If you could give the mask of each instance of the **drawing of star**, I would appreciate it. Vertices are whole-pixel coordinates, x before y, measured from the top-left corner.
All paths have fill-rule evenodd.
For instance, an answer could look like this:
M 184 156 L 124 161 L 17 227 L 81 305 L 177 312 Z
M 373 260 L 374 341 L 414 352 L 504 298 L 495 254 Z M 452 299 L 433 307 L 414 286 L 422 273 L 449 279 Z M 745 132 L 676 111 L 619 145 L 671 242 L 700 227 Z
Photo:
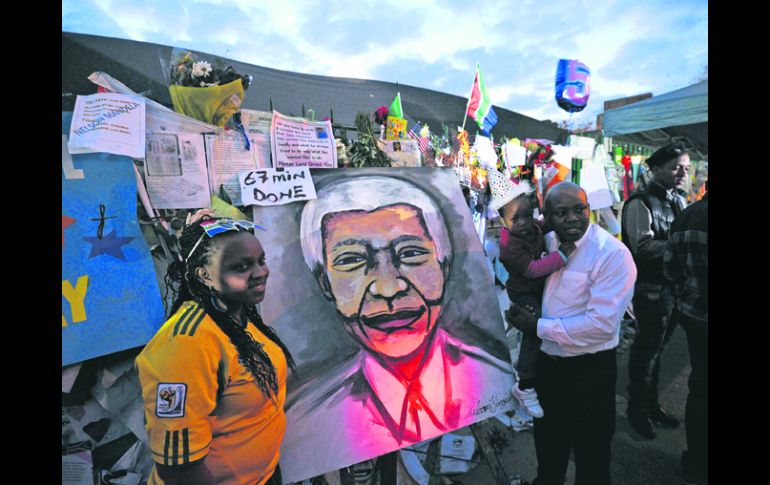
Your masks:
M 93 237 L 84 237 L 83 239 L 92 244 L 92 249 L 88 259 L 91 259 L 102 254 L 108 254 L 119 259 L 126 260 L 125 256 L 122 251 L 121 247 L 135 238 L 133 237 L 116 237 L 114 228 L 109 234 L 101 239 L 95 236 Z
M 65 229 L 76 222 L 77 222 L 76 219 L 66 216 L 62 215 L 62 248 L 64 245 L 64 229 Z

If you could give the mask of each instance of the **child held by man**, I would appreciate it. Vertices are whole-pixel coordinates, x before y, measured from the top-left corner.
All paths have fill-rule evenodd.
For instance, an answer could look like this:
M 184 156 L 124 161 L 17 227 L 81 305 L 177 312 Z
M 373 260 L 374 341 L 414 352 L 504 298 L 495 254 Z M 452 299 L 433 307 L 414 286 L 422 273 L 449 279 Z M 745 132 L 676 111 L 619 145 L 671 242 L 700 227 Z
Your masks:
M 499 258 L 509 275 L 505 285 L 510 301 L 528 309 L 539 317 L 541 312 L 541 302 L 546 279 L 548 275 L 564 267 L 569 256 L 575 249 L 575 243 L 562 243 L 556 252 L 547 254 L 544 234 L 548 232 L 543 221 L 534 217 L 534 204 L 531 196 L 535 190 L 525 181 L 515 184 L 498 172 L 491 170 L 490 185 L 493 195 L 489 206 L 494 210 L 498 210 L 503 229 L 501 233 Z M 539 402 L 535 388 L 535 363 L 541 340 L 534 332 L 523 333 L 516 369 L 519 378 L 512 390 L 514 396 L 526 413 L 535 418 L 543 418 L 543 410 Z

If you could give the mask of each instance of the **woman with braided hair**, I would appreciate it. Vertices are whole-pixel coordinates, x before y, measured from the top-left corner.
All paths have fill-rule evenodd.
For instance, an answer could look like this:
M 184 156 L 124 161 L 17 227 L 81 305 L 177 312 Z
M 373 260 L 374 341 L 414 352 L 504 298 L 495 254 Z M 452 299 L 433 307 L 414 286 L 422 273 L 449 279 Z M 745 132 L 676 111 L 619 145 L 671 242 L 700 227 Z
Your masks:
M 264 298 L 269 271 L 261 243 L 252 232 L 258 226 L 250 222 L 227 219 L 202 219 L 207 211 L 199 211 L 188 223 L 180 238 L 182 260 L 170 264 L 166 277 L 166 286 L 175 296 L 167 320 L 137 358 L 136 363 L 144 400 L 146 427 L 155 464 L 148 484 L 234 484 L 280 484 L 279 450 L 285 429 L 284 405 L 286 389 L 287 365 L 294 369 L 294 362 L 288 350 L 273 330 L 262 321 L 256 307 Z

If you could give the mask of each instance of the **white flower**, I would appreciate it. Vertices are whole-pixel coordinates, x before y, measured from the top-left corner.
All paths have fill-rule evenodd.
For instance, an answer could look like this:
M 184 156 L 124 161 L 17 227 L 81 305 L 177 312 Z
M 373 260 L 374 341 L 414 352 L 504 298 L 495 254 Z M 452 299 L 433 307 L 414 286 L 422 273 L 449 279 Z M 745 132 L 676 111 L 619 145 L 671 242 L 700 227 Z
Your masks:
M 212 67 L 210 63 L 204 61 L 200 61 L 193 64 L 192 73 L 192 77 L 209 77 L 211 70 L 212 72 Z

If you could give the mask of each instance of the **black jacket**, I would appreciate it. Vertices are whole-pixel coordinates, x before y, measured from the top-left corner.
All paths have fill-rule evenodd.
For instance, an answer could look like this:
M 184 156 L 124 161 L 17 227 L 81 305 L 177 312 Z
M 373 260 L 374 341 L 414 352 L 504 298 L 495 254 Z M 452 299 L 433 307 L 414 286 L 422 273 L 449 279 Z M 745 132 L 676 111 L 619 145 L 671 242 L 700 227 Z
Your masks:
M 631 247 L 625 222 L 622 227 L 622 239 L 632 254 L 638 271 L 637 282 L 659 285 L 665 285 L 663 274 L 663 252 L 668 236 L 669 230 L 675 218 L 685 208 L 685 198 L 674 191 L 670 196 L 663 186 L 653 180 L 645 190 L 639 191 L 631 195 L 624 205 L 623 216 L 625 216 L 628 203 L 639 198 L 652 215 L 652 227 L 653 237 L 643 238 L 637 244 L 636 251 Z

